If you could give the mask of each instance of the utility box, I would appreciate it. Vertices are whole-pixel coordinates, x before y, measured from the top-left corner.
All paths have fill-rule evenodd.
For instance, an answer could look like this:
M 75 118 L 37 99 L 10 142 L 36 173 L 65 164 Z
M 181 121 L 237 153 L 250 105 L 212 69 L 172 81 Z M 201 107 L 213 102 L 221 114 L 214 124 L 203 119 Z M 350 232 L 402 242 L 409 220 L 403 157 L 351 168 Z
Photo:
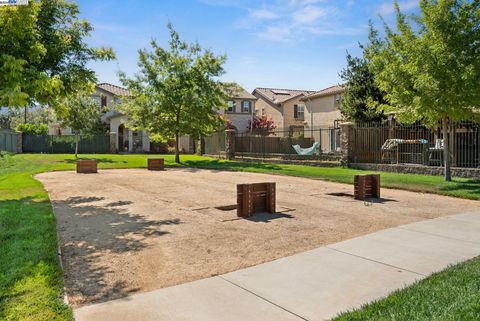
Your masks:
M 237 216 L 246 218 L 251 216 L 256 213 L 276 213 L 276 183 L 256 183 L 252 184 L 237 184 Z

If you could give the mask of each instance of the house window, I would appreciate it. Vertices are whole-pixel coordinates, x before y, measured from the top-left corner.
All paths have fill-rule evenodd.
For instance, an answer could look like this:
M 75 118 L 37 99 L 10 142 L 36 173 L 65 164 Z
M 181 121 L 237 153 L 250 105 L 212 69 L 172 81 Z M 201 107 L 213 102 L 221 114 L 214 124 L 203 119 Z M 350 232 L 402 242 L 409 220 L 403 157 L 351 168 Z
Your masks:
M 305 106 L 303 105 L 294 105 L 294 118 L 298 120 L 304 120 L 304 110 Z
M 337 108 L 340 104 L 341 102 L 341 96 L 340 94 L 336 94 L 335 97 L 335 101 L 334 103 Z
M 230 100 L 229 102 L 228 100 L 228 107 L 227 111 L 230 112 L 235 112 L 236 106 L 236 102 L 234 100 Z
M 96 102 L 98 107 L 102 107 L 102 97 L 95 95 L 92 97 Z
M 251 102 L 249 101 L 242 101 L 242 112 L 245 113 L 250 113 L 251 111 Z
M 107 106 L 107 97 L 105 96 L 101 96 L 101 106 L 102 108 Z

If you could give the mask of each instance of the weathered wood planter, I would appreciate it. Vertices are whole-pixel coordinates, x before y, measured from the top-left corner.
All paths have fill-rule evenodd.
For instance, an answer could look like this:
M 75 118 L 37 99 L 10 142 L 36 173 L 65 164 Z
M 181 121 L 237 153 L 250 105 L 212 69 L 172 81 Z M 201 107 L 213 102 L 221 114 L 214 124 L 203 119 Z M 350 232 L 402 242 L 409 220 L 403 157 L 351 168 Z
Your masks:
M 164 169 L 164 159 L 148 159 L 147 162 L 148 166 L 148 170 L 157 171 L 163 171 Z
M 380 174 L 371 174 L 367 175 L 354 175 L 354 198 L 358 200 L 364 200 L 370 198 L 380 198 Z
M 97 167 L 97 161 L 95 160 L 77 160 L 76 165 L 76 172 L 79 173 L 96 173 L 98 172 Z
M 265 212 L 272 213 L 276 213 L 276 183 L 257 183 L 253 184 L 237 184 L 237 217 L 249 217 L 256 213 L 261 213 Z

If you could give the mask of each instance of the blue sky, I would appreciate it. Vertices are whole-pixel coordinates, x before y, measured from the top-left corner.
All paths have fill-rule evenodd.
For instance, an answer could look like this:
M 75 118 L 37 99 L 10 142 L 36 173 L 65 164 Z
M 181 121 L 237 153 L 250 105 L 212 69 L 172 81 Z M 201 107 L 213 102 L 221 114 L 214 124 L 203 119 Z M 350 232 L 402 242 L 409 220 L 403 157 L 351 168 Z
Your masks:
M 117 55 L 117 60 L 112 62 L 93 63 L 92 67 L 97 71 L 99 81 L 120 84 L 117 75 L 119 69 L 131 75 L 137 71 L 138 49 L 148 47 L 150 39 L 155 39 L 162 45 L 166 45 L 168 40 L 167 22 L 171 21 L 182 38 L 190 42 L 195 41 L 219 54 L 227 54 L 226 74 L 221 78 L 226 81 L 236 81 L 250 91 L 257 87 L 294 88 L 316 90 L 340 83 L 338 73 L 345 65 L 346 50 L 358 55 L 358 42 L 365 42 L 367 35 L 367 25 L 370 18 L 380 27 L 379 14 L 389 23 L 393 18 L 393 0 L 194 0 L 77 0 L 82 16 L 92 23 L 95 29 L 89 42 L 95 46 L 112 46 Z M 410 12 L 417 9 L 419 0 L 404 0 L 399 2 L 403 12 Z

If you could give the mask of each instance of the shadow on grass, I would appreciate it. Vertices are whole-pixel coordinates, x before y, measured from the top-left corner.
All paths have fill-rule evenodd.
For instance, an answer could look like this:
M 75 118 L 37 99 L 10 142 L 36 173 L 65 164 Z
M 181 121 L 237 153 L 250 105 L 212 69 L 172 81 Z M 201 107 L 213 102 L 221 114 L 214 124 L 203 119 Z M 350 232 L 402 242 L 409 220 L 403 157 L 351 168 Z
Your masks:
M 124 160 L 120 161 L 117 161 L 109 158 L 105 158 L 87 157 L 80 157 L 76 159 L 65 159 L 62 161 L 57 161 L 60 162 L 65 162 L 69 164 L 75 164 L 77 160 L 95 160 L 99 163 L 126 163 L 128 162 Z
M 250 169 L 248 170 L 257 169 L 261 170 L 270 171 L 280 170 L 283 168 L 275 164 L 265 163 L 254 163 L 242 162 L 214 160 L 195 160 L 191 161 L 185 161 L 180 164 L 193 168 L 206 169 L 225 170 L 236 171 L 234 170 Z
M 52 202 L 56 214 L 61 237 L 61 245 L 66 275 L 66 286 L 69 297 L 74 305 L 111 300 L 127 296 L 138 289 L 132 287 L 128 274 L 119 273 L 118 264 L 124 264 L 131 253 L 141 251 L 149 246 L 151 239 L 163 236 L 170 232 L 162 230 L 162 226 L 182 224 L 179 219 L 167 220 L 154 220 L 132 213 L 124 206 L 132 203 L 128 201 L 111 202 L 107 204 L 101 203 L 106 200 L 101 197 L 73 197 L 62 201 Z
M 474 180 L 462 181 L 455 181 L 455 180 L 448 184 L 439 188 L 440 191 L 451 192 L 457 192 L 468 191 L 469 194 L 477 194 L 479 199 L 480 197 L 480 182 L 479 178 Z
M 62 296 L 62 273 L 57 259 L 56 236 L 55 223 L 52 219 L 52 214 L 50 204 L 47 200 L 36 199 L 31 197 L 27 197 L 19 199 L 0 200 L 0 320 L 23 320 L 30 319 L 33 314 L 40 320 L 56 316 L 58 320 L 69 320 L 70 310 L 61 300 L 50 300 L 49 298 Z

